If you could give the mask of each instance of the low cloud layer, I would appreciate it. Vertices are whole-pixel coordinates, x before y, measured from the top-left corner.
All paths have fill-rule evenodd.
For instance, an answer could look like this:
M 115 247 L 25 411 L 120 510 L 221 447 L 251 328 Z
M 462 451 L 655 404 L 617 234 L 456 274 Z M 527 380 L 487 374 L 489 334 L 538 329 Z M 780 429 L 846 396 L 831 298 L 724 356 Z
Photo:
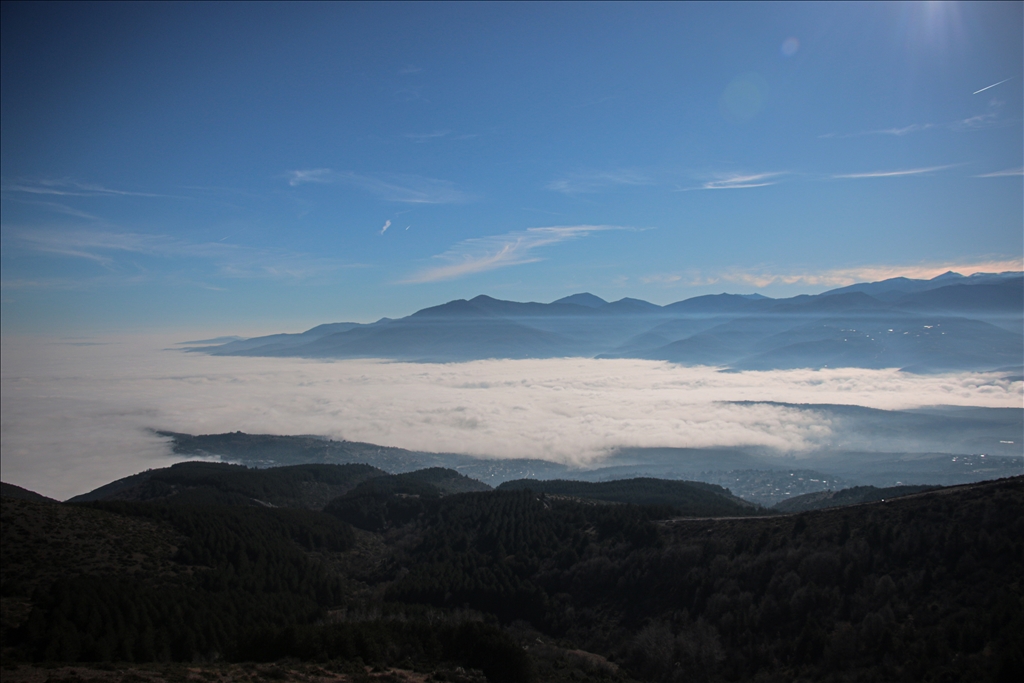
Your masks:
M 685 368 L 657 361 L 569 359 L 436 364 L 217 357 L 166 350 L 174 340 L 147 338 L 63 341 L 10 337 L 2 344 L 2 478 L 61 500 L 125 475 L 175 462 L 166 441 L 147 431 L 153 428 L 192 433 L 219 433 L 238 430 L 254 433 L 313 434 L 420 450 L 457 452 L 489 457 L 527 457 L 581 464 L 597 463 L 612 449 L 622 446 L 657 447 L 759 446 L 785 453 L 796 453 L 830 444 L 837 428 L 823 412 L 762 404 L 738 405 L 731 401 L 853 404 L 886 409 L 946 404 L 1020 408 L 1024 384 L 982 374 L 915 376 L 892 370 L 847 369 L 725 373 L 709 368 Z

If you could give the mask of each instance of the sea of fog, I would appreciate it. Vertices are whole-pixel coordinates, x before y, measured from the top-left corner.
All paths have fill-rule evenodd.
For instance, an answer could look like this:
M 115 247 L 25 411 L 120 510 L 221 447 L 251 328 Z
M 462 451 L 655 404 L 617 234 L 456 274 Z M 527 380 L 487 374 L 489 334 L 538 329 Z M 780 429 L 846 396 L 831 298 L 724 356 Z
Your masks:
M 168 441 L 152 433 L 152 428 L 196 434 L 236 431 L 287 435 L 311 434 L 418 450 L 464 453 L 486 457 L 524 457 L 587 465 L 597 463 L 616 447 L 666 447 L 760 446 L 782 454 L 797 454 L 828 446 L 837 435 L 827 413 L 784 406 L 732 403 L 742 401 L 856 405 L 885 409 L 948 405 L 1020 408 L 1024 403 L 1024 383 L 989 373 L 917 375 L 891 370 L 848 369 L 723 372 L 708 367 L 682 367 L 659 361 L 582 359 L 494 360 L 452 364 L 422 364 L 367 360 L 330 361 L 283 358 L 214 357 L 181 351 L 170 338 L 136 337 L 80 340 L 4 337 L 0 362 L 2 479 L 61 500 L 127 475 L 176 462 Z

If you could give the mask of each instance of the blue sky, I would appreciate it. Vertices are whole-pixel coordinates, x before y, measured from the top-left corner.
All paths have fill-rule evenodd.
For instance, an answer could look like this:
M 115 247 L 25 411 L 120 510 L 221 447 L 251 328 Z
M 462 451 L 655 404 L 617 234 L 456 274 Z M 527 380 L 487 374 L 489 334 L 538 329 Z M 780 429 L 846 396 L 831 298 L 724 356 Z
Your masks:
M 613 300 L 628 295 L 662 303 L 722 291 L 783 296 L 898 275 L 929 277 L 940 272 L 1019 269 L 1024 258 L 1022 3 L 566 4 L 3 4 L 1 220 L 3 333 L 94 334 L 102 331 L 199 330 L 222 333 L 294 330 L 334 320 L 367 321 L 482 293 L 505 299 L 549 301 L 582 290 Z

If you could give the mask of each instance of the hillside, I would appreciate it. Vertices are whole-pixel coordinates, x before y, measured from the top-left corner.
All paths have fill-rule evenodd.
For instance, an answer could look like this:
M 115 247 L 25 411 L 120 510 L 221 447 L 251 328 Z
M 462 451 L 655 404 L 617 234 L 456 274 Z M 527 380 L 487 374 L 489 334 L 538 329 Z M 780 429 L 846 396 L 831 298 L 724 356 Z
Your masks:
M 1024 663 L 1018 635 L 1024 627 L 1024 477 L 946 488 L 849 507 L 770 517 L 678 518 L 662 505 L 600 504 L 521 488 L 444 494 L 437 483 L 466 483 L 453 473 L 434 471 L 411 476 L 370 478 L 331 503 L 362 498 L 422 503 L 378 532 L 356 531 L 332 514 L 292 508 L 125 501 L 64 504 L 3 497 L 3 661 L 204 661 L 328 661 L 339 670 L 358 662 L 446 676 L 457 667 L 479 670 L 490 681 L 538 681 L 803 680 L 1017 680 Z M 619 496 L 636 482 L 604 493 Z M 702 489 L 725 500 L 713 486 Z
M 151 470 L 110 483 L 95 490 L 72 498 L 69 502 L 78 503 L 115 500 L 160 502 L 177 504 L 248 505 L 302 508 L 316 510 L 322 509 L 329 501 L 345 493 L 366 480 L 387 474 L 378 468 L 362 464 L 330 465 L 310 464 L 261 469 L 250 469 L 242 465 L 204 462 L 185 462 L 167 468 Z
M 890 500 L 899 497 L 928 491 L 937 488 L 932 486 L 901 486 L 880 488 L 872 486 L 860 486 L 836 491 L 824 491 L 797 496 L 778 503 L 771 509 L 779 512 L 792 513 L 873 502 Z
M 756 506 L 732 495 L 728 490 L 716 485 L 686 481 L 674 481 L 650 478 L 636 478 L 595 483 L 591 482 L 560 480 L 516 480 L 501 484 L 497 490 L 528 490 L 539 493 L 567 496 L 587 500 L 654 506 L 667 506 L 675 515 L 712 517 L 721 516 L 745 516 L 757 513 Z

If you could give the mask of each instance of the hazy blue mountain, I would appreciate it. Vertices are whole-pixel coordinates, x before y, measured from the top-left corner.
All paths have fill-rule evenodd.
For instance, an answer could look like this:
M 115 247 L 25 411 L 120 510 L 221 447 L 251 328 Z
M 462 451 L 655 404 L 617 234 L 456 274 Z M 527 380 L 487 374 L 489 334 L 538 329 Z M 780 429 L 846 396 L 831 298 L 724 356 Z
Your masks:
M 761 311 L 774 304 L 776 300 L 758 295 L 739 295 L 723 293 L 716 295 L 704 295 L 666 305 L 663 309 L 674 314 L 713 314 Z
M 362 326 L 358 323 L 343 322 L 323 324 L 301 333 L 293 334 L 284 333 L 245 339 L 240 339 L 215 347 L 194 348 L 190 350 L 212 353 L 216 355 L 255 355 L 260 356 L 277 355 L 299 347 L 319 338 Z
M 884 301 L 893 301 L 910 294 L 927 291 L 933 289 L 955 285 L 997 284 L 1008 279 L 1020 278 L 1021 274 L 1017 272 L 995 273 L 977 273 L 970 276 L 964 276 L 950 271 L 929 280 L 913 279 L 902 277 L 892 278 L 877 282 L 867 283 L 859 283 L 836 289 L 823 293 L 827 295 L 848 292 L 862 292 Z
M 1012 278 L 996 284 L 956 284 L 904 296 L 895 302 L 900 308 L 915 310 L 933 310 L 988 313 L 992 312 L 1020 314 L 1024 307 L 1024 278 Z
M 572 304 L 586 306 L 590 308 L 598 308 L 608 303 L 607 301 L 590 293 L 578 293 L 557 300 L 551 303 L 558 304 Z
M 372 324 L 334 323 L 316 327 L 299 334 L 280 334 L 191 349 L 217 355 L 292 356 L 323 358 L 385 358 L 426 362 L 446 362 L 496 358 L 540 358 L 567 357 L 640 358 L 737 369 L 821 368 L 826 367 L 902 368 L 915 372 L 1017 368 L 1024 355 L 1024 280 L 1020 273 L 980 274 L 968 277 L 948 272 L 930 280 L 896 278 L 874 283 L 861 283 L 818 294 L 776 300 L 758 295 L 719 294 L 696 297 L 662 306 L 630 297 L 609 303 L 589 293 L 578 293 L 550 303 L 506 301 L 483 295 L 426 308 L 398 320 L 383 319 Z

